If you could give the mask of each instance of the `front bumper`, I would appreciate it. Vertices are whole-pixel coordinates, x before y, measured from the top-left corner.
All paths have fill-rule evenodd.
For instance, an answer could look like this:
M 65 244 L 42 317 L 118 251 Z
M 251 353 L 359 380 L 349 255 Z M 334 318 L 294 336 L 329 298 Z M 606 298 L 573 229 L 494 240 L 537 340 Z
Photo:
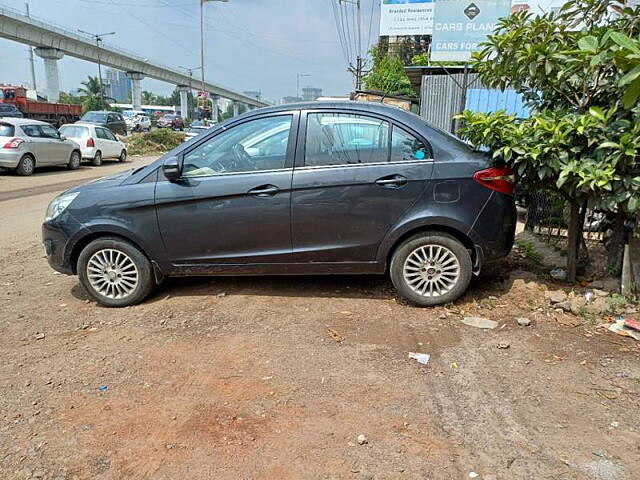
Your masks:
M 22 156 L 25 152 L 18 149 L 10 150 L 0 149 L 0 167 L 9 168 L 16 168 Z
M 79 242 L 90 232 L 65 211 L 58 217 L 51 221 L 42 223 L 42 241 L 48 263 L 56 271 L 69 275 L 75 274 L 75 259 L 73 255 L 75 247 L 79 245 Z

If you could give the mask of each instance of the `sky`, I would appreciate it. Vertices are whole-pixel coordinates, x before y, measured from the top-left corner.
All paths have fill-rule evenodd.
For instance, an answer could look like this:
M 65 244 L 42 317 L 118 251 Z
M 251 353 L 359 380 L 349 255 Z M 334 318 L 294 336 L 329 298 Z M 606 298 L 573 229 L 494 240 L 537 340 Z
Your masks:
M 237 91 L 259 90 L 266 99 L 277 101 L 284 95 L 296 95 L 296 73 L 309 74 L 300 80 L 301 87 L 308 85 L 323 88 L 323 95 L 347 95 L 353 88 L 353 77 L 346 71 L 347 65 L 338 37 L 332 4 L 335 0 L 230 0 L 226 3 L 214 1 L 205 3 L 205 54 L 206 80 Z M 168 66 L 198 67 L 200 61 L 199 0 L 29 0 L 31 16 L 73 31 L 80 29 L 97 33 L 115 31 L 116 35 L 105 37 L 104 44 L 119 47 Z M 0 38 L 0 83 L 31 84 L 27 46 Z M 60 82 L 62 91 L 74 90 L 90 75 L 97 75 L 97 65 L 66 56 L 59 62 Z M 379 19 L 379 0 L 362 0 L 362 36 L 363 48 L 377 40 Z M 143 79 L 141 88 L 168 96 L 175 86 L 151 79 Z M 39 92 L 44 86 L 43 60 L 36 56 L 36 78 Z M 24 11 L 25 0 L 0 0 L 0 5 Z

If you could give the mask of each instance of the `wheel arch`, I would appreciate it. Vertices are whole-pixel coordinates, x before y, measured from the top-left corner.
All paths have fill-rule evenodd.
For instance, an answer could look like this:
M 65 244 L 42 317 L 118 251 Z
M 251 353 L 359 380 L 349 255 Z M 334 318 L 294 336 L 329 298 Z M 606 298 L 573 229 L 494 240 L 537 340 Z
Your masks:
M 69 254 L 69 261 L 73 274 L 77 274 L 77 263 L 80 255 L 84 248 L 93 241 L 101 238 L 112 237 L 121 239 L 130 243 L 140 250 L 154 266 L 154 270 L 158 268 L 156 263 L 153 258 L 141 243 L 130 237 L 121 233 L 111 231 L 104 230 L 100 231 L 91 231 L 76 241 L 73 246 Z
M 417 225 L 410 228 L 398 235 L 390 244 L 386 250 L 384 258 L 385 264 L 385 271 L 388 272 L 392 257 L 394 253 L 401 244 L 409 238 L 418 234 L 429 233 L 444 233 L 453 237 L 462 243 L 464 247 L 470 251 L 473 266 L 479 268 L 482 260 L 481 256 L 481 251 L 471 238 L 460 229 L 453 226 L 441 223 L 431 223 L 427 224 Z

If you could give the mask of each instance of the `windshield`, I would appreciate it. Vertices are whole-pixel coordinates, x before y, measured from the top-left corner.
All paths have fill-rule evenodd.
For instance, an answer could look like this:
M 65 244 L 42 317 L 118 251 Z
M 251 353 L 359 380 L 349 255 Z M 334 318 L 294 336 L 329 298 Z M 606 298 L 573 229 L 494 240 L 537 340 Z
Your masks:
M 91 122 L 105 122 L 107 118 L 107 114 L 105 113 L 93 112 L 87 112 L 81 119 L 81 120 Z
M 122 114 L 125 118 L 128 118 L 133 117 L 135 112 L 131 111 L 123 111 Z
M 67 125 L 69 126 L 64 126 L 60 128 L 60 133 L 70 138 L 83 138 L 89 136 L 89 128 L 75 125 Z
M 171 120 L 175 117 L 172 115 L 164 115 L 162 118 L 165 120 Z
M 14 136 L 15 130 L 14 126 L 9 124 L 1 123 L 0 124 L 0 137 L 10 137 Z

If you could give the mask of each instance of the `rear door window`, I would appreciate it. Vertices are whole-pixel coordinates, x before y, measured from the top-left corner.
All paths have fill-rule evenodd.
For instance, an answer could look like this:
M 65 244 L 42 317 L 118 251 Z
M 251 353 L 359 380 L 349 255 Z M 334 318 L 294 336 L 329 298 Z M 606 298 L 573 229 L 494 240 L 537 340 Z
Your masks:
M 22 125 L 21 128 L 25 134 L 29 137 L 41 137 L 43 136 L 38 125 Z
M 321 166 L 355 164 L 383 163 L 388 161 L 389 149 L 389 123 L 379 119 L 362 115 L 341 113 L 309 113 L 307 117 L 307 126 L 305 148 L 305 166 Z
M 0 123 L 0 137 L 11 137 L 15 135 L 15 128 L 13 125 L 4 123 Z
M 106 129 L 103 129 L 103 133 L 105 136 L 104 138 L 108 140 L 115 141 L 117 141 L 117 139 L 111 131 Z
M 432 159 L 431 149 L 415 136 L 409 133 L 403 129 L 394 125 L 392 130 L 391 151 L 391 162 L 411 161 Z
M 96 136 L 101 139 L 109 139 L 104 128 L 97 128 L 95 129 L 96 133 Z

